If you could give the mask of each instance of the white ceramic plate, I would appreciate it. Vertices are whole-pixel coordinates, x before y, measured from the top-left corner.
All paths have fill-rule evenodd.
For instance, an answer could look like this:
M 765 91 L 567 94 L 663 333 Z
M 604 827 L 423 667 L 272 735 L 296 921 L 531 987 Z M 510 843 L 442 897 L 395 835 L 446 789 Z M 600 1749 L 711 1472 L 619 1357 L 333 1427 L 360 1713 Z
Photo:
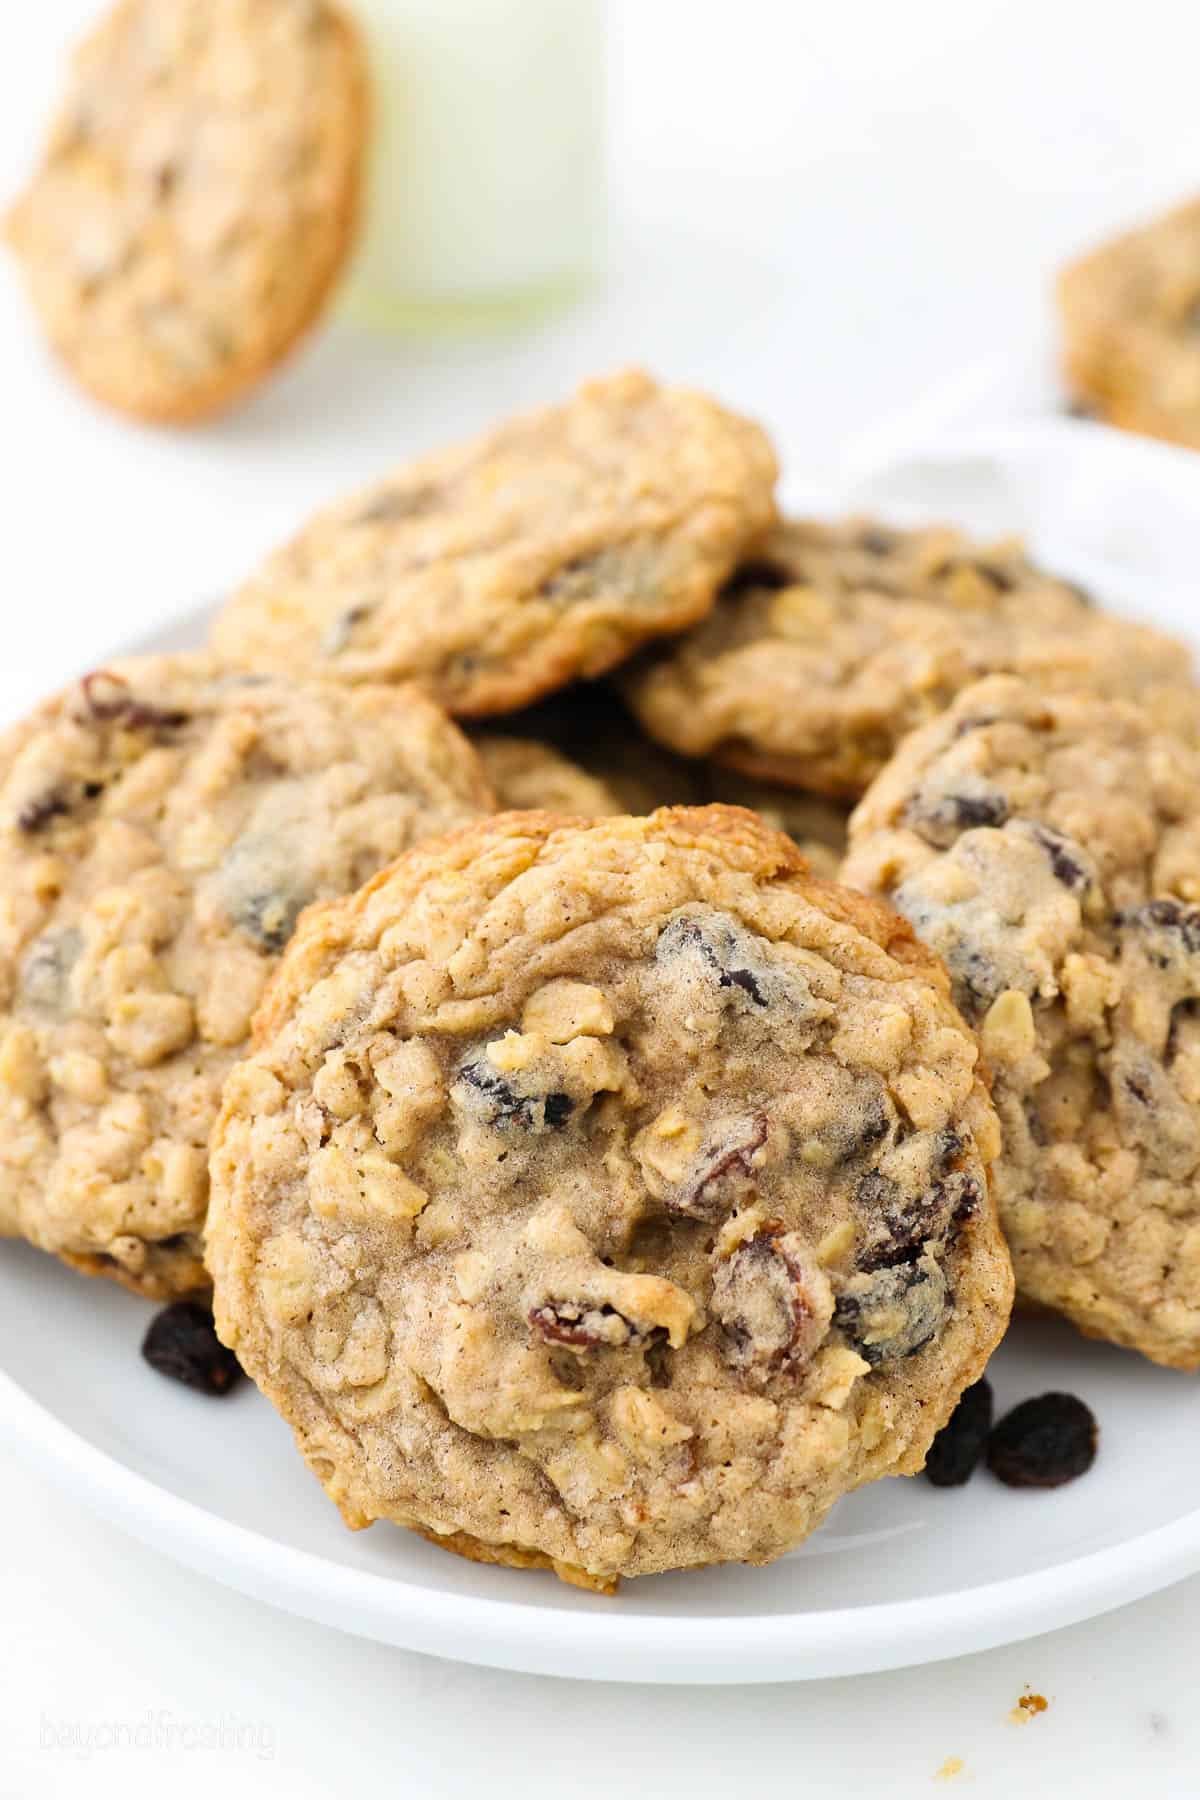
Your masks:
M 472 1566 L 386 1524 L 351 1535 L 297 1457 L 288 1430 L 249 1383 L 221 1403 L 198 1397 L 150 1372 L 137 1353 L 150 1310 L 104 1282 L 84 1280 L 20 1244 L 0 1244 L 0 1417 L 7 1440 L 68 1490 L 146 1543 L 219 1580 L 286 1609 L 354 1633 L 434 1654 L 538 1673 L 662 1682 L 748 1682 L 853 1673 L 948 1657 L 1025 1637 L 1105 1611 L 1200 1568 L 1200 1382 L 1084 1341 L 1054 1323 L 1018 1321 L 990 1369 L 1000 1408 L 1053 1387 L 1085 1397 L 1101 1421 L 1101 1455 L 1087 1478 L 1050 1494 L 1009 1491 L 981 1472 L 965 1490 L 937 1491 L 921 1479 L 884 1481 L 847 1499 L 806 1547 L 766 1571 L 735 1567 L 629 1582 L 613 1601 L 582 1594 L 544 1575 Z M 1053 538 L 1056 561 L 1116 605 L 1147 613 L 1180 630 L 1195 626 L 1189 587 L 1161 571 L 1100 565 L 1087 543 L 1078 553 L 1040 517 L 1081 473 L 1027 447 L 1037 479 L 1011 479 L 1011 445 L 996 455 L 990 497 L 977 444 L 967 467 L 945 448 L 843 500 L 974 515 L 1001 501 L 1008 521 Z M 175 647 L 198 640 L 203 615 L 192 615 L 145 647 Z M 1200 493 L 1179 493 L 1180 519 L 1200 517 Z

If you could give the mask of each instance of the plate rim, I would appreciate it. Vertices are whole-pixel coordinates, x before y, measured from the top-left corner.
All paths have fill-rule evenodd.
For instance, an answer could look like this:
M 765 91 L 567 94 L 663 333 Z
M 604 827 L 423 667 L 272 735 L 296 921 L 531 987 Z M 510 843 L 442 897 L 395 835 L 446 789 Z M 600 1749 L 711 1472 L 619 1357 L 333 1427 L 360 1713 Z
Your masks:
M 404 1577 L 351 1568 L 229 1520 L 138 1473 L 70 1427 L 5 1371 L 0 1370 L 0 1411 L 25 1462 L 42 1474 L 67 1480 L 74 1495 L 126 1534 L 196 1571 L 286 1612 L 411 1651 L 513 1671 L 577 1679 L 715 1685 L 829 1678 L 920 1665 L 1022 1641 L 1116 1609 L 1200 1570 L 1200 1508 L 1133 1538 L 1043 1569 L 947 1594 L 799 1614 L 696 1615 L 620 1614 L 620 1602 L 597 1598 L 595 1613 L 569 1611 L 411 1585 Z

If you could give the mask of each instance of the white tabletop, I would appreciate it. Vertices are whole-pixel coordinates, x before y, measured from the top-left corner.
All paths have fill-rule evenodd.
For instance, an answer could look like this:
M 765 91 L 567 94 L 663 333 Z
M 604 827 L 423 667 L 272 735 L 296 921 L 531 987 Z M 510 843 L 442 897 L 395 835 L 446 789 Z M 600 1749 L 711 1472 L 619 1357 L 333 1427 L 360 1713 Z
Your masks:
M 13 281 L 0 277 L 0 423 L 7 471 L 5 653 L 0 659 L 0 710 L 11 707 L 173 609 L 218 592 L 317 502 L 388 462 L 617 362 L 641 359 L 670 376 L 706 382 L 773 425 L 793 469 L 827 473 L 856 433 L 919 400 L 928 387 L 984 352 L 1018 350 L 1044 323 L 1048 276 L 1059 258 L 1107 227 L 1189 190 L 1200 166 L 1195 80 L 1200 29 L 1174 0 L 1143 0 L 1135 18 L 1079 0 L 911 0 L 903 8 L 846 0 L 835 8 L 784 8 L 775 0 L 614 0 L 614 255 L 609 286 L 573 314 L 527 339 L 419 345 L 330 330 L 248 408 L 220 425 L 185 436 L 141 431 L 98 414 L 48 368 Z M 96 1522 L 18 1467 L 7 1467 L 0 1493 L 0 1539 L 6 1547 L 0 1662 L 0 1796 L 325 1795 L 380 1781 L 398 1795 L 543 1796 L 602 1781 L 611 1792 L 728 1796 L 732 1782 L 800 1793 L 851 1795 L 883 1777 L 896 1794 L 921 1793 L 952 1757 L 964 1764 L 944 1785 L 981 1795 L 1050 1794 L 1084 1783 L 1090 1796 L 1200 1792 L 1200 1727 L 1192 1698 L 1200 1582 L 1024 1646 L 912 1672 L 786 1688 L 702 1690 L 571 1685 L 445 1665 L 302 1625 L 178 1570 Z M 13 7 L 0 60 L 0 192 L 13 187 L 40 119 L 60 45 L 91 9 L 83 0 Z M 1050 1705 L 1024 1725 L 1008 1717 L 1027 1684 Z

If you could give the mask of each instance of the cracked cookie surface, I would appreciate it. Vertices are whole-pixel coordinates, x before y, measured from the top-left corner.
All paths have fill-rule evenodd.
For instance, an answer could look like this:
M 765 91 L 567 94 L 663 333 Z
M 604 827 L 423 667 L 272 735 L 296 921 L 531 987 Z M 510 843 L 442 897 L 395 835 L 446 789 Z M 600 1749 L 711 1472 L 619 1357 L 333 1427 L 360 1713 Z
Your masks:
M 774 522 L 775 459 L 764 433 L 702 394 L 660 386 L 637 371 L 586 384 L 568 403 L 511 419 L 480 438 L 416 461 L 318 516 L 254 575 L 217 619 L 214 643 L 237 664 L 350 681 L 410 678 L 422 682 L 449 711 L 468 717 L 512 711 L 578 676 L 597 676 L 654 636 L 681 630 L 705 614 L 740 555 Z
M 1200 199 L 1196 199 L 1090 252 L 1062 271 L 1057 285 L 1065 372 L 1069 389 L 1087 409 L 1113 425 L 1200 449 Z
M 111 665 L 56 697 L 0 739 L 0 1234 L 23 1236 L 88 1272 L 108 1274 L 153 1297 L 204 1285 L 200 1240 L 208 1191 L 207 1142 L 225 1075 L 245 1046 L 251 1014 L 305 904 L 351 890 L 423 835 L 440 832 L 491 807 L 491 790 L 467 741 L 421 693 L 393 688 L 346 688 L 223 675 L 206 657 L 137 658 Z
M 1080 590 L 1035 568 L 1017 544 L 982 545 L 947 527 L 904 531 L 862 519 L 835 524 L 787 522 L 741 567 L 706 620 L 675 643 L 635 664 L 623 680 L 624 693 L 646 730 L 681 753 L 711 756 L 748 774 L 836 796 L 859 797 L 907 732 L 944 710 L 962 688 L 992 671 L 1021 674 L 1061 688 L 1076 684 L 1119 695 L 1183 682 L 1190 657 L 1179 643 L 1146 627 L 1099 614 Z
M 1190 1368 L 1200 1365 L 1200 756 L 1133 704 L 1045 694 L 1010 678 L 993 678 L 964 693 L 945 717 L 911 737 L 853 816 L 845 878 L 889 899 L 947 964 L 962 1011 L 977 1024 L 1002 1126 L 1004 1147 L 996 1168 L 997 1197 L 1023 1298 L 1063 1313 L 1086 1332 L 1141 1351 L 1159 1362 Z
M 67 91 L 36 172 L 8 218 L 8 237 L 22 264 L 33 304 L 53 348 L 79 382 L 100 401 L 144 419 L 180 423 L 223 409 L 290 350 L 319 312 L 342 266 L 352 238 L 366 128 L 365 72 L 356 31 L 339 9 L 323 0 L 122 0 L 80 46 L 71 63 Z
M 766 1562 L 804 1539 L 840 1494 L 880 1475 L 918 1470 L 929 1442 L 1004 1331 L 1012 1277 L 987 1186 L 998 1134 L 971 1036 L 949 1001 L 945 974 L 889 908 L 809 877 L 792 844 L 743 810 L 718 806 L 591 823 L 509 813 L 413 851 L 354 898 L 308 913 L 259 1013 L 254 1052 L 230 1077 L 214 1142 L 208 1253 L 220 1334 L 288 1420 L 312 1468 L 353 1526 L 385 1518 L 502 1560 L 545 1559 L 590 1582 L 727 1560 Z

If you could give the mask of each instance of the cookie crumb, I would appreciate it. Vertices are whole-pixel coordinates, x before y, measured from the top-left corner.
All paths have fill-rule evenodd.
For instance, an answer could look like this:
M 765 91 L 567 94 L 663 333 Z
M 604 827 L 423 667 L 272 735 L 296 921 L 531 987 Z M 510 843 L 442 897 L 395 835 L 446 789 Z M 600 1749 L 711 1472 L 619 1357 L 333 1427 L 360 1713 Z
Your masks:
M 949 1756 L 934 1775 L 933 1779 L 939 1781 L 947 1781 L 955 1778 L 963 1772 L 965 1766 L 963 1758 L 956 1756 Z
M 1042 1694 L 1027 1691 L 1020 1696 L 1017 1703 L 1008 1716 L 1010 1723 L 1023 1725 L 1028 1722 L 1035 1716 L 1046 1711 L 1049 1703 Z

